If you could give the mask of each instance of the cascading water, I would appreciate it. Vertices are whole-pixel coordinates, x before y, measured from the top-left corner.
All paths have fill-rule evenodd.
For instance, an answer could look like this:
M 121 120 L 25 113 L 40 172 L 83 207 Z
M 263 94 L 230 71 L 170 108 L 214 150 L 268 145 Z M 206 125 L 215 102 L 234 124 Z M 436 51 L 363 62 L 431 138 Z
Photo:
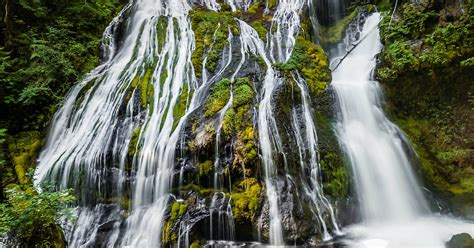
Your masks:
M 40 155 L 36 178 L 36 182 L 55 181 L 62 188 L 75 188 L 78 198 L 78 221 L 66 231 L 71 247 L 94 245 L 105 222 L 110 228 L 109 234 L 101 246 L 159 247 L 162 243 L 162 230 L 170 202 L 183 200 L 171 194 L 177 154 L 176 149 L 182 141 L 180 137 L 189 117 L 205 103 L 210 88 L 225 75 L 230 79 L 230 97 L 213 121 L 215 125 L 214 192 L 210 204 L 199 203 L 203 209 L 209 208 L 210 228 L 210 238 L 234 239 L 234 226 L 232 212 L 232 187 L 230 179 L 224 179 L 224 169 L 219 147 L 224 117 L 233 104 L 233 85 L 244 64 L 252 57 L 261 57 L 265 65 L 264 78 L 259 87 L 258 106 L 254 125 L 258 127 L 259 149 L 264 171 L 264 180 L 269 209 L 269 243 L 273 245 L 285 245 L 285 240 L 279 208 L 278 173 L 275 156 L 292 152 L 284 150 L 274 114 L 273 95 L 276 88 L 284 82 L 284 78 L 273 68 L 273 63 L 285 63 L 290 57 L 300 29 L 300 13 L 307 2 L 303 0 L 281 0 L 276 7 L 266 45 L 255 29 L 243 21 L 236 19 L 239 29 L 239 37 L 234 36 L 229 27 L 218 25 L 214 31 L 214 39 L 218 29 L 229 30 L 219 70 L 211 75 L 206 71 L 207 55 L 203 55 L 201 79 L 195 77 L 191 57 L 196 45 L 188 13 L 193 7 L 185 0 L 141 0 L 130 2 L 106 30 L 105 61 L 71 91 L 62 108 L 56 113 L 46 146 Z M 311 173 L 305 192 L 312 201 L 311 209 L 322 227 L 323 239 L 329 239 L 331 230 L 338 234 L 338 228 L 330 202 L 323 194 L 320 182 L 316 128 L 309 103 L 309 95 L 304 81 L 298 74 L 294 74 L 293 79 L 302 93 L 303 120 L 295 121 L 295 134 L 301 156 L 300 165 L 303 172 L 307 166 Z M 255 0 L 230 0 L 225 2 L 234 10 L 247 10 Z M 189 246 L 188 232 L 191 226 L 182 221 L 177 245 Z M 220 11 L 221 5 L 216 0 L 202 0 L 201 4 L 211 11 Z M 181 95 L 186 99 L 185 110 L 181 117 L 174 116 L 173 111 L 180 102 Z M 220 230 L 213 230 L 213 213 L 217 213 L 217 225 Z M 120 31 L 124 40 L 114 40 Z M 326 223 L 323 213 L 327 213 L 330 223 Z M 306 129 L 299 133 L 299 122 Z M 233 64 L 236 53 L 241 60 Z M 113 205 L 103 199 L 113 199 Z M 235 49 L 234 44 L 240 44 L 240 49 Z M 183 166 L 180 175 L 180 181 L 184 170 Z
M 382 109 L 381 92 L 379 85 L 373 78 L 373 72 L 376 65 L 376 56 L 382 49 L 379 36 L 378 25 L 381 17 L 377 12 L 367 18 L 354 47 L 345 46 L 351 48 L 348 55 L 346 49 L 341 49 L 333 60 L 333 80 L 332 85 L 335 89 L 341 114 L 337 127 L 338 138 L 343 147 L 351 165 L 357 193 L 361 207 L 362 224 L 353 226 L 348 229 L 349 236 L 353 236 L 358 241 L 349 243 L 356 247 L 444 247 L 444 242 L 454 234 L 468 230 L 473 231 L 474 225 L 444 218 L 429 218 L 430 210 L 414 174 L 414 170 L 407 149 L 407 141 L 396 126 L 387 119 Z
M 338 136 L 351 162 L 358 194 L 361 200 L 364 218 L 368 221 L 385 221 L 411 218 L 427 211 L 427 205 L 413 174 L 408 154 L 404 150 L 404 140 L 399 131 L 385 116 L 381 108 L 380 91 L 377 83 L 371 79 L 376 63 L 375 55 L 381 51 L 382 47 L 378 37 L 379 14 L 374 14 L 367 19 L 361 34 L 362 40 L 358 45 L 339 65 L 334 71 L 332 84 L 337 94 L 339 105 L 341 109 L 341 120 L 338 124 Z
M 85 205 L 93 204 L 94 198 L 107 196 L 101 189 L 105 184 L 104 179 L 114 175 L 105 175 L 105 164 L 113 162 L 106 156 L 111 146 L 114 154 L 127 154 L 132 132 L 141 125 L 136 146 L 140 146 L 140 152 L 135 153 L 133 163 L 136 170 L 132 192 L 133 205 L 131 214 L 127 219 L 127 229 L 121 240 L 109 240 L 111 247 L 118 242 L 123 245 L 159 246 L 161 239 L 155 230 L 160 230 L 169 196 L 168 192 L 174 161 L 174 153 L 183 118 L 176 124 L 171 111 L 177 103 L 177 99 L 188 85 L 188 89 L 195 86 L 191 61 L 191 55 L 193 47 L 193 35 L 187 13 L 191 7 L 184 1 L 158 1 L 149 0 L 136 2 L 128 9 L 129 15 L 124 32 L 126 38 L 117 53 L 108 55 L 110 60 L 91 74 L 89 78 L 73 90 L 66 103 L 56 116 L 48 144 L 40 157 L 37 173 L 37 181 L 50 180 L 61 182 L 61 187 L 73 187 L 77 190 L 85 189 L 80 200 Z M 141 89 L 142 103 L 136 101 L 138 92 L 132 90 L 125 117 L 120 113 L 121 103 L 130 94 L 128 89 L 141 83 L 145 84 Z M 85 243 L 88 232 L 84 231 L 89 223 L 84 223 L 84 226 L 78 225 L 74 231 L 72 242 L 73 246 Z M 103 213 L 84 209 L 79 215 L 79 224 L 83 218 L 98 219 Z M 77 99 L 78 93 L 82 90 L 87 92 L 83 99 Z M 192 110 L 198 103 L 192 100 L 188 109 Z M 96 83 L 89 89 L 82 89 L 87 83 Z M 197 88 L 194 100 L 200 96 L 200 92 Z M 121 186 L 123 179 L 119 179 L 117 185 Z M 96 185 L 97 193 L 90 185 Z

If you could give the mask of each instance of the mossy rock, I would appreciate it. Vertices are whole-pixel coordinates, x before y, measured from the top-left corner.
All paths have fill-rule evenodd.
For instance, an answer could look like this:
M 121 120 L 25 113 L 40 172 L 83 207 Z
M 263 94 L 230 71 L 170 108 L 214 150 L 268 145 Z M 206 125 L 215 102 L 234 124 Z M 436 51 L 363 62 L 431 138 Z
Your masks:
M 260 207 L 260 196 L 262 192 L 262 187 L 258 181 L 254 178 L 246 178 L 234 184 L 233 189 L 232 199 L 233 215 L 236 222 L 251 222 L 255 220 L 258 215 L 258 211 Z
M 319 35 L 320 41 L 323 46 L 326 46 L 336 44 L 340 42 L 344 37 L 345 31 L 347 27 L 354 19 L 357 15 L 357 14 L 360 10 L 359 8 L 355 8 L 351 13 L 335 23 L 330 26 L 321 26 L 319 30 Z
M 36 164 L 36 160 L 39 152 L 42 146 L 42 135 L 38 132 L 24 132 L 8 138 L 8 148 L 10 155 L 13 159 L 13 163 L 17 177 L 18 181 L 22 184 L 26 184 L 30 182 L 30 177 L 27 176 L 28 171 L 34 168 Z
M 252 116 L 251 109 L 253 101 L 255 94 L 251 81 L 247 78 L 237 78 L 233 84 L 233 99 L 232 106 L 226 113 L 224 117 L 223 124 L 223 131 L 227 138 L 231 136 L 233 132 L 242 130 L 252 125 Z
M 162 242 L 164 245 L 173 243 L 177 241 L 178 235 L 178 230 L 179 223 L 182 217 L 186 214 L 188 207 L 187 202 L 175 202 L 171 204 L 171 209 L 170 214 L 165 221 L 162 231 Z
M 228 43 L 227 39 L 229 27 L 234 34 L 238 34 L 237 24 L 234 19 L 232 12 L 224 11 L 217 12 L 200 9 L 196 9 L 189 14 L 192 22 L 192 27 L 195 35 L 196 47 L 192 55 L 192 61 L 195 71 L 195 75 L 201 78 L 203 60 L 206 55 L 207 57 L 206 69 L 212 73 L 217 67 L 217 63 L 221 52 Z
M 457 234 L 452 237 L 447 243 L 446 241 L 446 247 L 449 248 L 470 248 L 474 247 L 474 239 L 467 233 L 460 233 L 462 234 Z
M 334 152 L 328 152 L 321 160 L 321 165 L 323 185 L 324 192 L 329 195 L 335 198 L 343 198 L 347 196 L 349 189 L 349 174 L 343 160 L 340 155 Z
M 201 163 L 197 163 L 196 166 L 198 172 L 200 176 L 205 176 L 209 175 L 210 172 L 213 171 L 214 164 L 212 160 L 208 160 L 206 161 Z
M 131 85 L 132 89 L 138 89 L 140 93 L 140 101 L 141 105 L 144 109 L 148 104 L 153 105 L 153 101 L 154 89 L 152 82 L 153 78 L 153 73 L 156 65 L 154 64 L 153 64 L 148 66 L 142 71 L 139 71 L 132 81 Z
M 141 127 L 138 127 L 138 128 L 134 130 L 130 138 L 130 140 L 128 150 L 128 156 L 130 160 L 131 161 L 135 155 L 135 154 L 139 152 L 140 147 L 139 146 L 139 139 L 141 131 Z M 130 163 L 131 165 L 131 162 Z
M 285 63 L 279 63 L 275 64 L 276 68 L 288 74 L 295 70 L 301 73 L 307 84 L 309 91 L 314 97 L 322 94 L 325 92 L 328 85 L 331 80 L 331 73 L 329 69 L 329 61 L 323 49 L 318 45 L 308 40 L 306 40 L 300 35 L 298 37 L 290 59 Z
M 419 160 L 420 170 L 425 183 L 437 197 L 447 201 L 453 211 L 470 217 L 474 216 L 474 210 L 468 202 L 473 199 L 474 189 L 471 148 L 474 140 L 472 135 L 466 135 L 472 127 L 473 115 L 471 96 L 474 91 L 472 84 L 473 73 L 471 59 L 474 55 L 474 37 L 471 35 L 474 27 L 472 3 L 465 3 L 465 13 L 458 15 L 453 15 L 449 21 L 444 18 L 446 10 L 419 4 L 402 3 L 397 9 L 394 20 L 390 18 L 391 13 L 386 13 L 380 25 L 381 39 L 385 46 L 380 58 L 381 62 L 377 70 L 377 75 L 384 88 L 387 111 L 395 122 L 405 133 L 413 145 Z
M 206 104 L 204 108 L 204 113 L 205 117 L 212 117 L 218 113 L 226 104 L 229 100 L 230 96 L 230 83 L 231 83 L 229 79 L 223 79 L 215 84 L 213 88 L 211 89 L 209 97 Z

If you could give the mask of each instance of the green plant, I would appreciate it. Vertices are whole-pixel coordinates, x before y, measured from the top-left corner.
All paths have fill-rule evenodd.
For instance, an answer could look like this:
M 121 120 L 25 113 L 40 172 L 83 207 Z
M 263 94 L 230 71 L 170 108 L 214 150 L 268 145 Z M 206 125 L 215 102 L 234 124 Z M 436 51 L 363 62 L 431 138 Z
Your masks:
M 9 245 L 16 245 L 24 247 L 32 246 L 45 247 L 51 246 L 60 247 L 64 247 L 64 239 L 62 231 L 58 224 L 61 219 L 66 219 L 73 220 L 73 215 L 71 209 L 64 206 L 73 203 L 75 199 L 72 190 L 53 191 L 53 187 L 45 185 L 42 192 L 37 192 L 32 185 L 22 187 L 18 186 L 12 187 L 6 190 L 7 202 L 0 204 L 0 233 L 5 234 L 3 242 Z

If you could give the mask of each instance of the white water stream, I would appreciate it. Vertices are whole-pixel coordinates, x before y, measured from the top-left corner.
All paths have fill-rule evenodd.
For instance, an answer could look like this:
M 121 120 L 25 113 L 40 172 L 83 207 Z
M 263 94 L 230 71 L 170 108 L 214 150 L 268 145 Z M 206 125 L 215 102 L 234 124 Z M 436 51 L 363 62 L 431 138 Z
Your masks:
M 397 127 L 387 119 L 382 109 L 381 90 L 377 81 L 373 80 L 373 72 L 376 65 L 376 55 L 383 49 L 380 40 L 378 26 L 381 17 L 377 12 L 368 17 L 360 34 L 360 40 L 357 46 L 338 66 L 333 72 L 333 80 L 332 84 L 336 92 L 341 114 L 337 129 L 338 137 L 351 164 L 357 193 L 361 207 L 362 223 L 348 228 L 347 232 L 355 241 L 348 242 L 355 247 L 444 247 L 444 242 L 450 239 L 452 235 L 462 232 L 474 233 L 474 225 L 445 217 L 436 217 L 432 215 L 415 176 L 413 166 L 405 149 L 406 140 Z

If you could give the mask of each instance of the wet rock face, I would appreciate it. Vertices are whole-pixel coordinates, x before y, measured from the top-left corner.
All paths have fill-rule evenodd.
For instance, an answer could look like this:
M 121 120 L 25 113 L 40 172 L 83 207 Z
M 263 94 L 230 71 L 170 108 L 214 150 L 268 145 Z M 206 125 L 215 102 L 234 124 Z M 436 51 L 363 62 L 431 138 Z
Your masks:
M 308 206 L 311 204 L 311 200 L 301 192 L 298 192 L 298 186 L 291 178 L 280 176 L 276 184 L 276 189 L 280 196 L 279 211 L 286 243 L 300 245 L 307 244 L 313 238 L 317 238 L 320 231 L 318 225 L 318 221 L 313 212 L 311 212 Z M 266 199 L 262 208 L 258 222 L 258 227 L 262 237 L 262 241 L 266 242 L 269 238 L 270 223 L 269 214 L 269 205 Z

